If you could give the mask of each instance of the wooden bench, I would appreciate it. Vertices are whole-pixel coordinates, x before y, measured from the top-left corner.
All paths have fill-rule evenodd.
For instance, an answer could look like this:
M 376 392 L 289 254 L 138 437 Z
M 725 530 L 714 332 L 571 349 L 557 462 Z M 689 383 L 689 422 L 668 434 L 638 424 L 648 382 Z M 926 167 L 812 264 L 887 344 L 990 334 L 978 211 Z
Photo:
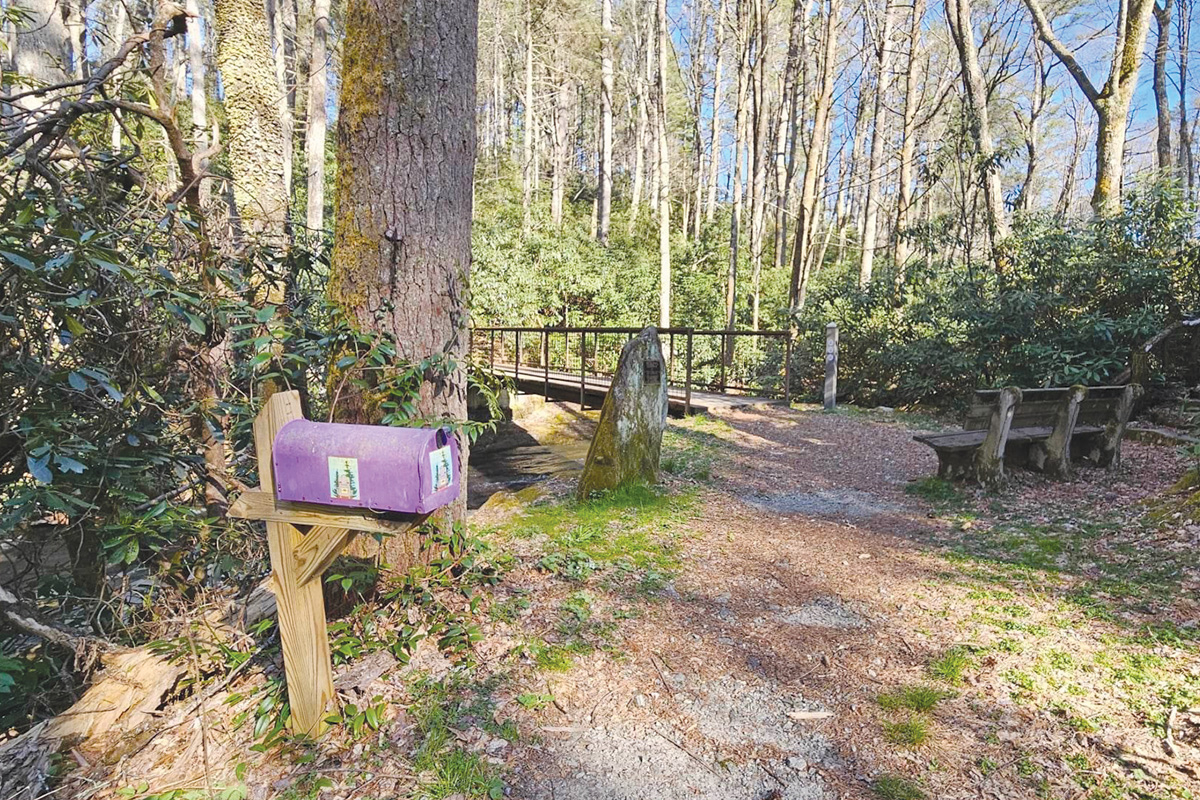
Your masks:
M 1139 386 L 1131 384 L 1119 386 L 1044 388 L 1022 390 L 1016 387 L 977 391 L 963 423 L 963 431 L 915 436 L 915 440 L 933 447 L 939 458 L 939 477 L 953 480 L 963 478 L 990 485 L 1003 481 L 1005 463 L 1032 467 L 1058 478 L 1070 477 L 1072 460 L 1088 459 L 1100 466 L 1111 468 L 1119 464 L 1121 440 L 1135 402 L 1141 391 Z

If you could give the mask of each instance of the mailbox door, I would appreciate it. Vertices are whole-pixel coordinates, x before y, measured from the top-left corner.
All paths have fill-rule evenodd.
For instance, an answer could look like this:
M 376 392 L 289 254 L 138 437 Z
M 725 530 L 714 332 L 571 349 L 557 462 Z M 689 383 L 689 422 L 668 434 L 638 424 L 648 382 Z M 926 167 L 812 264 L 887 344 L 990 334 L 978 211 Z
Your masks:
M 456 435 L 449 428 L 440 428 L 430 438 L 429 445 L 420 464 L 420 513 L 427 513 L 448 504 L 457 498 L 461 481 L 458 459 L 459 453 Z

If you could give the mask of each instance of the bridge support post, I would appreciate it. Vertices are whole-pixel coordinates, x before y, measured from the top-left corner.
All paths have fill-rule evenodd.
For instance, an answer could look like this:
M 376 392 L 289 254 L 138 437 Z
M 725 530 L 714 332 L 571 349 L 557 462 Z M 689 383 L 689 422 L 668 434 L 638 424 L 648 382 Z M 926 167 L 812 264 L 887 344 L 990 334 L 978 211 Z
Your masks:
M 542 334 L 543 341 L 542 345 L 544 384 L 544 400 L 549 403 L 549 332 L 548 328 L 544 326 Z
M 790 406 L 790 372 L 793 343 L 792 337 L 789 332 L 785 337 L 785 349 L 783 379 L 784 381 L 784 395 L 785 405 Z
M 727 363 L 731 361 L 732 353 L 729 347 L 730 342 L 730 338 L 727 332 L 722 334 L 721 341 L 721 364 L 719 380 L 720 393 L 724 394 L 727 387 L 727 374 L 726 376 Z
M 581 332 L 580 337 L 580 410 L 585 410 L 586 392 L 586 332 Z
M 686 341 L 685 389 L 685 396 L 684 417 L 690 415 L 691 407 L 692 379 L 693 353 L 693 329 L 688 327 Z
M 496 332 L 493 328 L 490 335 L 489 354 L 489 369 L 494 372 L 495 358 L 495 346 Z
M 519 378 L 521 351 L 521 330 L 516 330 L 515 335 L 514 373 L 514 383 L 519 384 Z

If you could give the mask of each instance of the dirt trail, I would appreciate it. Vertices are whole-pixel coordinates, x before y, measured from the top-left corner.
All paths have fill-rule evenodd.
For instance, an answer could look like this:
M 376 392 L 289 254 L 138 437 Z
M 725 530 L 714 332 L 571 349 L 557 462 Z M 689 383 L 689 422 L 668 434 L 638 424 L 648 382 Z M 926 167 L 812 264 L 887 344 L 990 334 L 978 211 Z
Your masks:
M 928 771 L 924 787 L 935 798 L 1070 796 L 1058 761 L 1073 752 L 1094 752 L 1099 745 L 1045 714 L 987 686 L 986 666 L 967 679 L 982 689 L 949 693 L 931 717 L 931 744 L 906 749 L 888 741 L 888 719 L 875 700 L 882 691 L 927 679 L 927 663 L 969 634 L 954 608 L 966 590 L 941 584 L 947 565 L 931 543 L 947 527 L 919 500 L 905 495 L 907 482 L 933 474 L 937 461 L 903 426 L 844 416 L 762 409 L 724 415 L 712 481 L 703 491 L 683 547 L 681 572 L 644 615 L 621 626 L 620 658 L 601 653 L 580 659 L 569 673 L 546 681 L 556 703 L 544 713 L 538 742 L 519 747 L 510 761 L 513 797 L 619 800 L 638 798 L 872 798 L 871 783 L 882 773 Z M 1090 470 L 1062 492 L 1107 495 L 1114 504 L 1161 490 L 1177 472 L 1176 462 L 1160 469 L 1164 451 L 1130 445 L 1125 469 L 1115 476 Z M 1029 491 L 1044 491 L 1039 478 Z

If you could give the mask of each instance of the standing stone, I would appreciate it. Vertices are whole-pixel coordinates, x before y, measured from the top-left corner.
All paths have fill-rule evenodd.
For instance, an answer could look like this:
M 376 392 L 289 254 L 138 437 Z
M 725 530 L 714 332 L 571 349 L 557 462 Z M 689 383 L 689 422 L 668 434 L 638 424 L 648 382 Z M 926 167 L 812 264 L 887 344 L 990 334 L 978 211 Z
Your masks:
M 665 364 L 656 328 L 648 327 L 624 346 L 612 383 L 603 403 L 599 425 L 591 443 L 577 493 L 582 500 L 594 493 L 632 484 L 652 484 L 658 482 L 662 434 L 666 425 L 668 398 Z

